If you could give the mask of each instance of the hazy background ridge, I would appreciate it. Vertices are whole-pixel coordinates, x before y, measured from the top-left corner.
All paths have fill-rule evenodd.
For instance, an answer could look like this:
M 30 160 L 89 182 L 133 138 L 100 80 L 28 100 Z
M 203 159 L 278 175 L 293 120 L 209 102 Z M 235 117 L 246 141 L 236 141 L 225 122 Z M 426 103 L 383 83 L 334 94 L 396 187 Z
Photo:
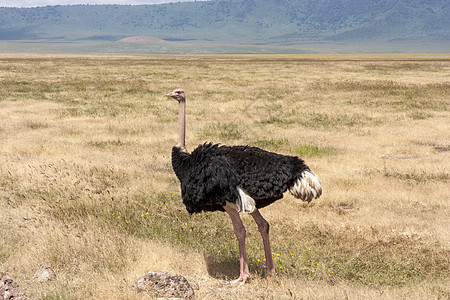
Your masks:
M 378 1 L 368 1 L 344 0 L 339 1 L 325 0 L 316 1 L 310 0 L 299 1 L 287 0 L 236 0 L 226 1 L 209 1 L 174 3 L 155 5 L 89 5 L 51 6 L 31 8 L 0 8 L 0 40 L 7 41 L 83 42 L 90 41 L 112 42 L 131 36 L 141 35 L 155 37 L 172 42 L 190 42 L 289 46 L 310 43 L 343 43 L 357 45 L 373 44 L 387 47 L 396 44 L 396 51 L 410 52 L 416 47 L 418 51 L 437 52 L 446 52 L 450 47 L 450 4 L 446 0 Z

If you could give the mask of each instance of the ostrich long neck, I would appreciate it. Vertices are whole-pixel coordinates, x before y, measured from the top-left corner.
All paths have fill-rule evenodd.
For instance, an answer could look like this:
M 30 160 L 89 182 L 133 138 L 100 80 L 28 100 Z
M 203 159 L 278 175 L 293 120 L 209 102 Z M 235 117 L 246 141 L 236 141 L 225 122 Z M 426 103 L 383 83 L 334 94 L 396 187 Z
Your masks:
M 179 138 L 178 143 L 176 146 L 182 150 L 186 151 L 185 140 L 185 136 L 186 116 L 186 102 L 185 100 L 183 101 L 179 101 Z

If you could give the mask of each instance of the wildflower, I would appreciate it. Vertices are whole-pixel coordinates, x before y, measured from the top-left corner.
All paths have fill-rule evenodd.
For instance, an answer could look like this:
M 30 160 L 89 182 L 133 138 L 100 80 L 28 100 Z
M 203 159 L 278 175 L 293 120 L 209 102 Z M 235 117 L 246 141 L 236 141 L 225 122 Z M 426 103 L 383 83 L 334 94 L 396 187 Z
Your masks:
M 262 261 L 258 258 L 257 261 L 260 262 Z
M 281 266 L 279 266 L 279 269 L 283 269 L 283 267 Z
M 310 272 L 314 273 L 316 271 L 313 270 Z
M 291 252 L 288 253 L 292 256 L 295 255 Z

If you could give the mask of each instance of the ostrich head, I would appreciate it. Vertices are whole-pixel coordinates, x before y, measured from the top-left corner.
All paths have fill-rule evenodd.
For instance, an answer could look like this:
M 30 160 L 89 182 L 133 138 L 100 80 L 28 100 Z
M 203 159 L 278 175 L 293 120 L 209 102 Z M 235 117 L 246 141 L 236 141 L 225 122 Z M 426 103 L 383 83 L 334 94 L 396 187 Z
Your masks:
M 172 92 L 166 95 L 166 96 L 171 97 L 178 101 L 179 102 L 184 102 L 185 100 L 185 93 L 183 89 L 178 88 L 178 89 L 173 90 Z

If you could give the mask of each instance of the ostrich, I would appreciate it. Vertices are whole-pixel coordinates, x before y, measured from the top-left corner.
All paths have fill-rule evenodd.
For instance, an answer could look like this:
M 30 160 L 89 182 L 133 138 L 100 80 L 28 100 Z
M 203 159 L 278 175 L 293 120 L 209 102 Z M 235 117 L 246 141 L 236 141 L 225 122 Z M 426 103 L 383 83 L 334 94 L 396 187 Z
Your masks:
M 191 153 L 186 150 L 185 143 L 185 129 L 186 97 L 183 89 L 177 89 L 166 95 L 178 101 L 179 105 L 179 139 L 177 145 L 172 148 L 172 163 L 173 169 L 181 184 L 182 198 L 188 212 L 192 214 L 204 211 L 224 211 L 228 213 L 231 219 L 234 231 L 238 241 L 240 260 L 240 274 L 237 279 L 226 283 L 231 286 L 239 286 L 244 284 L 250 275 L 245 246 L 246 231 L 240 217 L 240 213 L 247 213 L 252 216 L 257 225 L 262 237 L 266 261 L 267 276 L 275 275 L 275 271 L 269 239 L 269 224 L 260 213 L 259 209 L 266 206 L 283 197 L 283 193 L 289 190 L 293 196 L 307 202 L 319 197 L 322 192 L 320 181 L 316 174 L 298 157 L 282 155 L 266 151 L 256 147 L 244 146 L 227 146 L 208 143 L 200 145 Z

